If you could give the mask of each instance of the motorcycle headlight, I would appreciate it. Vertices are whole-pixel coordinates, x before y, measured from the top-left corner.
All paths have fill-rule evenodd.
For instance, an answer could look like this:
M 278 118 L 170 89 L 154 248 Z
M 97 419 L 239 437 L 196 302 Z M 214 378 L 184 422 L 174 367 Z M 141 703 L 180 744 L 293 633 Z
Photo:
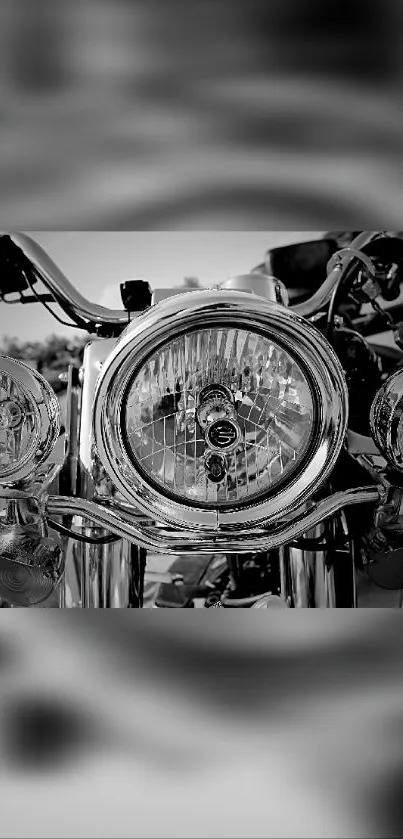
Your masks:
M 51 387 L 42 376 L 22 362 L 5 356 L 0 356 L 0 484 L 13 484 L 32 476 L 37 468 L 50 455 L 59 433 L 59 403 Z
M 303 503 L 329 474 L 340 451 L 347 423 L 347 391 L 342 368 L 328 343 L 315 328 L 282 306 L 239 291 L 200 291 L 173 297 L 148 311 L 130 325 L 103 366 L 95 395 L 94 432 L 97 448 L 104 467 L 119 490 L 153 518 L 174 525 L 210 528 L 254 526 L 279 519 Z
M 403 470 L 403 370 L 400 369 L 391 375 L 377 393 L 372 404 L 370 414 L 370 426 L 373 439 L 384 457 L 395 469 Z

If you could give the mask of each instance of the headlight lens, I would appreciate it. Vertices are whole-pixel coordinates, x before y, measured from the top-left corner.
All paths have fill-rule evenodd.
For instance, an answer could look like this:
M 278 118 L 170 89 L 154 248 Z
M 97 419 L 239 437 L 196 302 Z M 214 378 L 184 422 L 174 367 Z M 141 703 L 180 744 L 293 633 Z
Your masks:
M 382 454 L 395 469 L 403 470 L 403 370 L 400 369 L 390 376 L 376 395 L 371 407 L 370 418 L 371 433 Z
M 225 327 L 200 330 L 186 334 L 166 344 L 151 355 L 129 383 L 123 416 L 123 428 L 127 430 L 127 448 L 135 467 L 143 470 L 146 476 L 175 497 L 214 506 L 246 502 L 273 489 L 291 477 L 303 460 L 313 431 L 314 404 L 312 391 L 306 376 L 294 357 L 273 340 L 248 330 Z
M 129 326 L 104 364 L 97 384 L 94 407 L 94 437 L 101 463 L 120 492 L 153 519 L 169 525 L 205 529 L 244 528 L 268 524 L 282 518 L 307 501 L 333 468 L 341 447 L 347 425 L 347 390 L 342 367 L 327 341 L 314 327 L 281 305 L 241 291 L 209 290 L 176 295 L 152 308 Z
M 38 373 L 23 363 L 4 356 L 0 356 L 0 483 L 15 483 L 30 476 L 39 464 L 43 462 L 51 451 L 59 433 L 59 406 L 57 398 L 48 384 Z
M 39 424 L 39 413 L 37 407 L 9 375 L 3 373 L 0 377 L 0 474 L 3 478 L 13 471 L 18 463 L 35 450 L 37 440 Z

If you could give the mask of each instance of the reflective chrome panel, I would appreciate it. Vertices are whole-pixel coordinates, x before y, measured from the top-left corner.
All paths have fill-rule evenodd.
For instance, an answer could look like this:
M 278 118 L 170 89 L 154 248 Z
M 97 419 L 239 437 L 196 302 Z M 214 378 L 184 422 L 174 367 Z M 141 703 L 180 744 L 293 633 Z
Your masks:
M 66 579 L 65 590 L 66 608 L 131 608 L 139 603 L 140 595 L 138 589 L 140 577 L 137 566 L 138 558 L 138 548 L 126 540 L 122 539 L 114 543 L 102 545 L 85 544 L 71 541 L 69 561 L 69 573 Z M 94 529 L 84 528 L 83 532 L 94 535 Z
M 83 360 L 83 380 L 79 440 L 79 452 L 80 474 L 79 486 L 81 497 L 89 499 L 93 497 L 95 493 L 102 492 L 102 475 L 105 474 L 94 446 L 93 429 L 92 431 L 93 421 L 94 396 L 100 372 L 108 357 L 116 345 L 116 339 L 103 339 L 89 342 L 85 348 Z M 109 498 L 111 494 L 109 485 L 106 493 Z
M 137 601 L 139 594 L 136 589 L 139 577 L 137 565 L 139 548 L 123 537 L 116 542 L 102 545 L 86 544 L 70 539 L 68 544 L 65 579 L 65 602 L 67 608 L 129 608 Z M 116 344 L 116 339 L 103 339 L 90 342 L 85 349 L 83 363 L 83 384 L 80 417 L 79 456 L 79 488 L 82 498 L 86 500 L 99 499 L 112 501 L 117 497 L 117 492 L 101 463 L 94 444 L 92 425 L 93 404 L 96 383 L 103 365 Z M 74 508 L 73 525 L 81 534 L 102 537 L 111 533 L 106 520 L 95 531 L 90 517 L 86 517 L 85 504 L 81 510 Z
M 290 604 L 295 608 L 336 608 L 336 595 L 333 565 L 327 565 L 327 553 L 323 551 L 314 551 L 292 547 L 284 549 L 288 555 L 290 588 L 289 592 Z M 305 533 L 303 538 L 310 539 L 318 539 L 324 536 L 326 529 L 325 523 L 321 522 L 315 527 Z
M 254 272 L 250 274 L 236 276 L 229 279 L 220 284 L 220 288 L 224 290 L 237 290 L 256 294 L 267 300 L 286 306 L 289 304 L 289 296 L 286 286 L 274 276 L 263 273 Z

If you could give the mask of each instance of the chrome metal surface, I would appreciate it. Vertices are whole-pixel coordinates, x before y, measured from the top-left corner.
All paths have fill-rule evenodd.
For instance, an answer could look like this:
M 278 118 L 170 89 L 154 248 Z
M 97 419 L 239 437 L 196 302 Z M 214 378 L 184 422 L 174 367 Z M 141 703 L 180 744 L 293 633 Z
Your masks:
M 403 470 L 403 370 L 399 369 L 390 376 L 376 395 L 371 407 L 370 418 L 371 433 L 377 446 L 388 462 L 397 469 Z
M 287 549 L 289 568 L 290 590 L 289 595 L 291 603 L 294 608 L 336 608 L 336 596 L 333 566 L 327 564 L 327 551 L 313 551 L 292 547 Z M 303 538 L 316 539 L 323 537 L 326 531 L 326 522 L 320 522 L 317 526 L 306 532 Z
M 102 545 L 90 545 L 69 540 L 67 555 L 65 585 L 65 597 L 69 608 L 130 608 L 138 599 L 138 588 L 137 546 L 123 537 L 119 542 Z M 105 471 L 99 459 L 94 443 L 92 428 L 93 403 L 96 383 L 103 365 L 116 344 L 116 339 L 103 339 L 90 342 L 85 349 L 83 363 L 84 372 L 80 416 L 79 451 L 79 470 L 78 479 L 80 495 L 85 499 L 101 498 L 113 504 L 117 495 L 116 490 Z M 84 511 L 73 514 L 73 525 L 84 535 L 94 535 L 91 519 L 87 518 Z M 107 535 L 109 530 L 101 524 L 95 533 L 98 538 Z
M 256 294 L 270 301 L 286 306 L 289 304 L 289 296 L 286 286 L 274 276 L 263 273 L 254 272 L 250 274 L 240 275 L 230 278 L 219 285 L 220 289 L 227 290 L 237 290 Z
M 77 495 L 77 485 L 79 466 L 79 433 L 81 414 L 81 389 L 73 385 L 73 366 L 69 364 L 68 373 L 66 379 L 67 385 L 65 426 L 66 430 L 65 451 L 63 477 L 63 494 Z
M 316 329 L 288 309 L 254 295 L 233 291 L 197 291 L 171 298 L 150 310 L 130 325 L 118 341 L 103 367 L 97 385 L 94 404 L 94 430 L 97 447 L 103 466 L 122 495 L 149 516 L 174 527 L 186 527 L 200 531 L 243 530 L 261 525 L 268 525 L 289 514 L 310 498 L 331 471 L 340 451 L 347 425 L 347 390 L 343 370 L 329 344 Z M 234 500 L 224 509 L 206 509 L 184 498 L 182 502 L 166 492 L 135 466 L 126 441 L 126 429 L 122 427 L 125 401 L 134 377 L 157 348 L 172 342 L 174 337 L 206 329 L 207 325 L 212 330 L 221 328 L 261 334 L 293 359 L 301 383 L 306 377 L 312 397 L 312 421 L 307 448 L 305 460 L 274 493 L 266 492 L 266 498 L 252 498 L 242 507 Z M 211 383 L 219 384 L 212 374 Z M 158 390 L 160 401 L 164 394 Z M 211 370 L 215 362 L 210 358 Z
M 116 345 L 116 339 L 97 339 L 87 344 L 84 351 L 83 364 L 83 382 L 81 402 L 81 410 L 79 434 L 79 490 L 82 497 L 90 500 L 96 492 L 105 493 L 107 498 L 112 496 L 112 488 L 108 478 L 102 467 L 94 445 L 93 430 L 93 410 L 96 385 L 100 372 L 108 357 Z
M 373 231 L 371 232 L 361 232 L 352 242 L 350 248 L 344 249 L 345 255 L 340 262 L 337 262 L 337 252 L 332 258 L 336 266 L 331 269 L 327 278 L 320 288 L 307 300 L 294 306 L 292 310 L 304 317 L 310 317 L 328 304 L 330 301 L 334 290 L 341 277 L 350 266 L 353 260 L 357 258 L 355 252 L 373 240 L 383 235 L 388 235 Z M 360 254 L 360 261 L 363 261 L 366 255 Z
M 76 545 L 74 549 L 81 571 L 81 608 L 130 608 L 133 604 L 132 584 L 137 585 L 138 581 L 135 577 L 135 567 L 133 553 L 137 551 L 137 547 L 122 539 L 116 543 L 101 545 Z
M 124 328 L 128 320 L 128 316 L 126 310 L 111 310 L 87 300 L 70 282 L 41 246 L 30 237 L 22 233 L 7 234 L 12 240 L 23 252 L 33 265 L 39 277 L 55 297 L 63 309 L 73 320 L 77 317 L 88 324 L 105 324 Z
M 33 477 L 38 469 L 47 459 L 56 445 L 60 429 L 60 409 L 56 395 L 46 380 L 36 371 L 22 362 L 0 354 L 0 483 L 4 485 L 13 485 Z
M 257 529 L 240 530 L 235 532 L 227 530 L 198 533 L 190 529 L 168 528 L 148 523 L 123 509 L 119 509 L 117 505 L 110 506 L 82 499 L 57 496 L 49 497 L 47 503 L 47 511 L 50 516 L 76 515 L 84 517 L 94 525 L 116 534 L 150 550 L 168 555 L 185 554 L 207 554 L 230 553 L 243 554 L 264 551 L 279 547 L 296 539 L 345 507 L 357 504 L 376 504 L 384 495 L 382 488 L 372 485 L 339 492 L 317 503 L 315 508 L 302 513 L 290 521 L 286 521 L 271 530 Z

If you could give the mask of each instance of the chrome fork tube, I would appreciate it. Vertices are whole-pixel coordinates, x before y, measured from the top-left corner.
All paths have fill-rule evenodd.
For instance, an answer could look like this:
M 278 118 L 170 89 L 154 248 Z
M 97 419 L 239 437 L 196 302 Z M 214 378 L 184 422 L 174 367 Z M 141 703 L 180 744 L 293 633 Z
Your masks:
M 357 608 L 354 541 L 349 537 L 345 514 L 342 509 L 336 517 L 321 522 L 304 534 L 304 539 L 314 540 L 330 538 L 334 540 L 337 523 L 341 523 L 346 545 L 337 549 L 337 554 L 330 560 L 328 549 L 314 551 L 301 548 L 287 546 L 280 553 L 280 566 L 281 594 L 289 606 L 296 608 Z
M 139 549 L 125 540 L 119 540 L 118 542 L 101 546 L 87 545 L 81 545 L 82 571 L 82 608 L 132 608 L 140 606 L 141 593 L 139 589 Z
M 121 538 L 114 542 L 105 544 L 88 544 L 70 541 L 69 571 L 66 575 L 66 606 L 82 608 L 138 608 L 141 594 L 138 589 L 139 577 L 140 549 L 125 538 Z M 102 365 L 115 343 L 114 339 L 94 341 L 87 345 L 84 356 L 83 369 L 84 370 L 79 442 L 79 497 L 92 501 L 99 497 L 112 500 L 115 496 L 115 490 L 100 464 L 93 445 L 92 426 L 93 399 L 97 377 Z M 83 534 L 95 538 L 109 535 L 109 531 L 102 528 L 94 528 L 90 521 L 83 516 L 75 516 L 73 526 Z
M 327 551 L 315 551 L 291 547 L 287 549 L 289 567 L 287 600 L 290 599 L 293 608 L 336 608 L 336 592 L 333 566 L 327 566 Z M 304 538 L 312 540 L 324 537 L 326 528 L 325 523 L 321 523 L 305 534 Z

